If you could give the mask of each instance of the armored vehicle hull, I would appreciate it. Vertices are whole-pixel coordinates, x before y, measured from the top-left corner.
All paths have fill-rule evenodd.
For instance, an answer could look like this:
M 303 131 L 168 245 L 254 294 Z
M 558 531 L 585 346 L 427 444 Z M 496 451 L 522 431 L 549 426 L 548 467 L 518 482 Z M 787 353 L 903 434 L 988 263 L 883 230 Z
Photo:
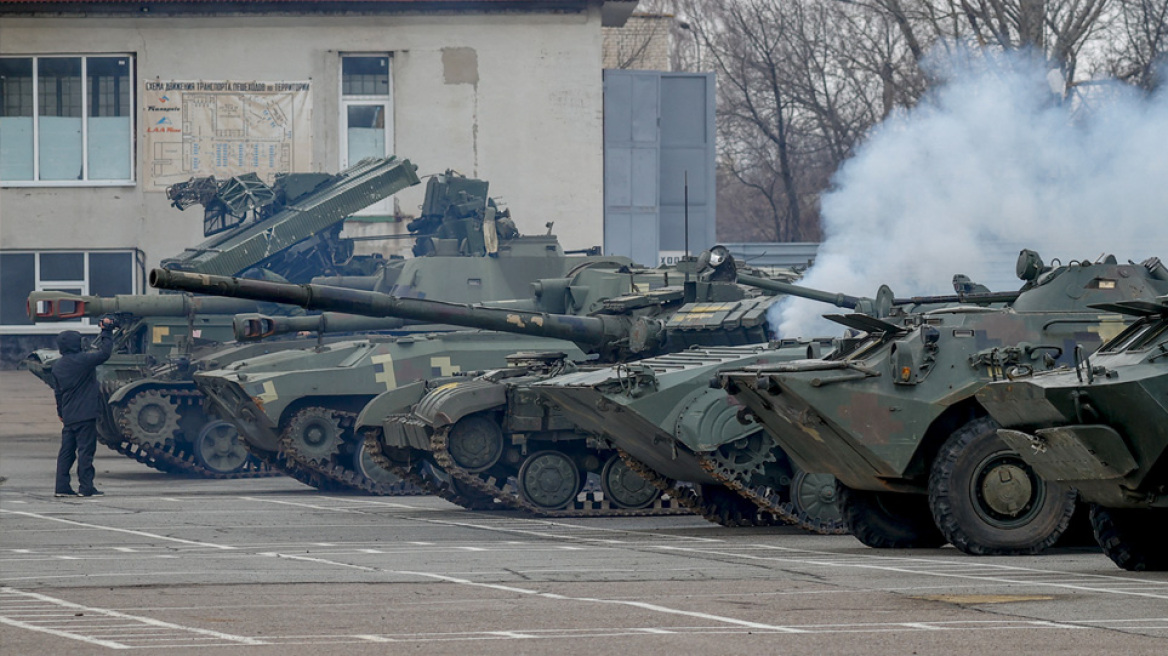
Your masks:
M 878 547 L 938 546 L 947 541 L 970 554 L 1035 553 L 1054 543 L 1066 529 L 1075 506 L 1071 488 L 1043 479 L 996 436 L 996 426 L 974 394 L 1009 368 L 1048 369 L 1070 360 L 1076 344 L 1099 344 L 1104 337 L 1118 333 L 1126 324 L 1120 315 L 1090 308 L 1093 303 L 1152 297 L 1168 288 L 1168 273 L 1156 262 L 1121 266 L 1111 258 L 1098 264 L 1078 263 L 1043 272 L 1026 287 L 1009 310 L 955 307 L 908 317 L 901 324 L 853 316 L 834 317 L 846 325 L 867 331 L 869 339 L 850 352 L 824 359 L 743 368 L 720 373 L 723 384 L 768 430 L 777 442 L 804 470 L 832 473 L 841 481 L 842 511 L 851 531 L 864 543 Z
M 838 533 L 844 531 L 834 502 L 835 484 L 831 477 L 804 473 L 769 439 L 761 425 L 737 420 L 741 407 L 720 388 L 710 388 L 710 381 L 718 369 L 780 362 L 820 355 L 832 349 L 831 340 L 787 340 L 777 343 L 739 347 L 697 348 L 608 368 L 557 376 L 531 386 L 557 405 L 580 428 L 600 437 L 657 474 L 656 481 L 666 486 L 677 480 L 698 485 L 707 504 L 697 510 L 718 523 L 731 523 L 733 517 L 747 517 L 762 512 L 817 533 Z M 711 494 L 714 486 L 725 486 L 755 505 L 757 509 L 721 494 Z M 602 477 L 601 485 L 613 483 Z
M 195 383 L 220 415 L 231 419 L 249 451 L 259 459 L 287 469 L 294 475 L 301 471 L 313 472 L 308 483 L 320 487 L 354 487 L 373 494 L 401 494 L 403 487 L 384 473 L 371 469 L 363 451 L 364 437 L 354 430 L 357 414 L 366 404 L 381 393 L 464 371 L 480 371 L 504 364 L 506 355 L 530 346 L 565 349 L 575 357 L 584 357 L 573 345 L 554 340 L 536 340 L 500 333 L 466 331 L 393 337 L 377 337 L 336 342 L 314 349 L 287 350 L 236 361 L 223 368 L 195 374 Z
M 1168 510 L 1168 357 L 1168 297 L 1157 303 L 1119 304 L 1113 308 L 1142 318 L 1127 331 L 1102 346 L 1093 356 L 1077 360 L 1073 369 L 1035 374 L 1025 371 L 1010 371 L 1007 379 L 991 383 L 978 392 L 978 400 L 1001 427 L 997 435 L 1043 478 L 1076 488 L 1082 498 L 1092 504 L 1092 521 L 1097 541 L 1118 566 L 1131 570 L 1168 570 L 1168 535 L 1163 529 Z

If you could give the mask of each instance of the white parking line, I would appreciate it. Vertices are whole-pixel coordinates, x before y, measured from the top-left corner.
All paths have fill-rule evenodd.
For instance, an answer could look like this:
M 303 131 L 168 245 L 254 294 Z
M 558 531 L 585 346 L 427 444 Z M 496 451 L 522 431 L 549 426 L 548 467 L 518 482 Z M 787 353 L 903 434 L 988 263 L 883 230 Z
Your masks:
M 770 550 L 790 553 L 790 555 L 772 556 L 739 553 L 732 550 L 657 544 L 656 548 L 669 551 L 728 557 L 743 560 L 830 567 L 840 569 L 864 569 L 902 574 L 1051 587 L 1079 592 L 1096 592 L 1117 595 L 1126 595 L 1158 599 L 1168 599 L 1168 581 L 1163 584 L 1160 591 L 1152 592 L 1121 587 L 1132 580 L 1119 576 L 1074 574 L 1085 583 L 1071 583 L 1059 579 L 1041 580 L 1041 576 L 1069 577 L 1070 573 L 1053 570 L 1045 570 L 985 562 L 978 572 L 963 573 L 935 566 L 939 562 L 934 560 L 883 555 L 865 558 L 845 560 L 813 556 L 799 557 L 799 553 L 817 554 L 818 552 L 769 545 Z M 1103 587 L 1112 582 L 1121 584 L 1114 587 Z M 875 560 L 890 564 L 877 564 Z M 823 554 L 833 556 L 840 554 Z
M 374 567 L 358 565 L 305 556 L 269 552 L 258 555 L 330 565 L 369 572 L 412 576 L 469 586 L 486 588 L 495 590 L 556 600 L 629 606 L 653 612 L 699 618 L 742 627 L 786 633 L 800 633 L 800 630 L 785 627 L 699 612 L 671 608 L 645 602 L 587 597 L 574 597 L 507 585 L 479 582 L 433 573 L 402 570 L 390 570 Z
M 32 517 L 38 519 L 68 524 L 93 529 L 130 534 L 148 538 L 223 550 L 234 550 L 235 547 L 171 537 L 146 532 L 100 525 L 53 517 L 25 511 L 14 511 L 0 508 L 1 513 Z
M 163 641 L 187 643 L 212 639 L 228 644 L 253 645 L 270 644 L 263 640 L 205 629 L 180 625 L 112 610 L 86 606 L 46 595 L 0 586 L 0 598 L 10 602 L 25 601 L 30 608 L 43 609 L 45 602 L 57 608 L 59 612 L 49 615 L 42 613 L 26 616 L 20 614 L 20 607 L 8 603 L 0 613 L 0 623 L 114 649 L 129 649 L 135 647 L 134 642 L 149 641 Z M 107 619 L 130 620 L 132 625 L 92 625 L 80 620 L 92 621 L 94 614 Z M 139 633 L 125 632 L 125 626 L 138 627 Z M 103 635 L 110 631 L 117 633 L 117 641 Z M 53 617 L 49 620 L 39 620 L 34 617 Z

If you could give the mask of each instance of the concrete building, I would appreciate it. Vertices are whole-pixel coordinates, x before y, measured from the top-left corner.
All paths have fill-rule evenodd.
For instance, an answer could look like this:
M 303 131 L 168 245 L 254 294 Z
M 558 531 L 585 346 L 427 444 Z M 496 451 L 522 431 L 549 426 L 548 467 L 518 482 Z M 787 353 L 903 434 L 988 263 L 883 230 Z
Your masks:
M 166 185 L 200 175 L 223 177 L 255 169 L 263 177 L 280 170 L 335 172 L 366 155 L 394 153 L 414 161 L 423 175 L 452 169 L 491 181 L 491 193 L 509 206 L 522 232 L 542 232 L 550 220 L 568 249 L 601 244 L 603 237 L 602 26 L 624 24 L 636 0 L 457 0 L 69 1 L 0 1 L 0 336 L 58 331 L 59 326 L 27 326 L 21 289 L 68 289 L 97 294 L 143 292 L 142 271 L 202 239 L 201 211 L 180 212 L 167 205 Z M 419 186 L 365 212 L 369 216 L 345 226 L 349 234 L 400 231 L 422 202 Z

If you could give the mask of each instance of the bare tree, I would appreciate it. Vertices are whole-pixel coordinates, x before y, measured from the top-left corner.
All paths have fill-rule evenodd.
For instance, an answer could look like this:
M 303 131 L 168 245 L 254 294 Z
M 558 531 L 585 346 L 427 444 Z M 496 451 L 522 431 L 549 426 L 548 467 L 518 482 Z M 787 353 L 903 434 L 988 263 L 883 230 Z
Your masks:
M 1120 36 L 1111 42 L 1105 69 L 1107 73 L 1146 91 L 1156 90 L 1163 82 L 1161 69 L 1168 64 L 1168 0 L 1118 0 L 1118 17 L 1116 21 L 1116 33 Z

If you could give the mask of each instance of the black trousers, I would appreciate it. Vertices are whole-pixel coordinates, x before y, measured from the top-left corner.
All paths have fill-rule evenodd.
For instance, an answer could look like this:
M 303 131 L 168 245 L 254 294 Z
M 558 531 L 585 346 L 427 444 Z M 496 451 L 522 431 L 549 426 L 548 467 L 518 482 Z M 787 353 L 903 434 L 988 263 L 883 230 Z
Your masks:
M 77 463 L 78 491 L 83 494 L 94 491 L 95 469 L 93 463 L 97 440 L 96 420 L 89 420 L 64 425 L 62 432 L 61 446 L 58 454 L 55 489 L 56 493 L 68 493 L 71 489 L 70 471 L 75 461 Z

